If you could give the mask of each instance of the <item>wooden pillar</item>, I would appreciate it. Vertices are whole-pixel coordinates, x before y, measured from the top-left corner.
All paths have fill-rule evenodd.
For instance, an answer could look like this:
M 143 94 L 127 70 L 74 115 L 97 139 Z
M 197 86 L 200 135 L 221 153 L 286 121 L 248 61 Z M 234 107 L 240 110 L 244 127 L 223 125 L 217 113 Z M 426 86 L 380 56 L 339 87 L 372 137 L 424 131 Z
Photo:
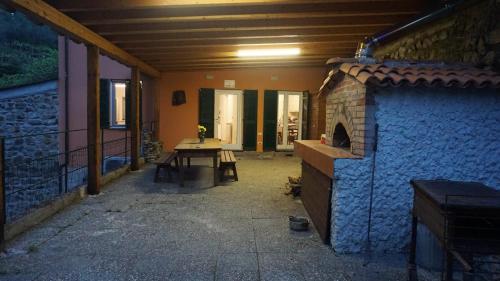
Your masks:
M 4 138 L 0 138 L 0 251 L 4 251 L 5 239 L 5 235 L 4 237 L 5 229 L 6 218 L 5 191 L 4 181 L 5 177 L 4 172 L 5 159 L 4 155 L 5 151 L 5 145 Z
M 99 51 L 98 47 L 90 44 L 87 48 L 87 132 L 88 154 L 88 183 L 87 190 L 88 194 L 98 194 L 100 191 L 101 165 L 101 155 L 102 151 L 101 142 L 100 113 L 100 98 Z
M 131 132 L 131 170 L 135 171 L 140 169 L 139 163 L 140 151 L 140 107 L 140 100 L 139 102 L 140 94 L 139 95 L 140 87 L 140 72 L 137 66 L 132 67 L 131 80 L 131 99 L 130 97 L 131 104 L 130 108 L 131 108 L 130 128 Z

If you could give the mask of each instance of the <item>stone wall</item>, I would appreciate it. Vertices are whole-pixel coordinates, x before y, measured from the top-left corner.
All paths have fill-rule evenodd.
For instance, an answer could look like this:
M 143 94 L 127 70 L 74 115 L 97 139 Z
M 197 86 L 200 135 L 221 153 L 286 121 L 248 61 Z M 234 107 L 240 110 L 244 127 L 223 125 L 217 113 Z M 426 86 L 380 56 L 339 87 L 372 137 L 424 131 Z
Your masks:
M 466 181 L 478 181 L 493 187 L 500 188 L 500 125 L 500 97 L 495 90 L 420 88 L 395 88 L 379 89 L 374 93 L 375 111 L 371 114 L 379 125 L 378 148 L 375 158 L 367 157 L 359 160 L 351 159 L 337 159 L 334 164 L 336 177 L 332 199 L 332 244 L 337 252 L 359 252 L 363 250 L 368 224 L 368 206 L 371 181 L 371 171 L 374 162 L 375 175 L 373 183 L 373 208 L 371 228 L 372 250 L 379 252 L 391 252 L 406 251 L 409 242 L 411 219 L 410 215 L 413 193 L 409 183 L 410 179 L 444 179 Z
M 31 208 L 54 197 L 59 191 L 59 176 L 60 168 L 57 154 L 59 150 L 59 134 L 54 134 L 35 136 L 24 136 L 58 131 L 58 112 L 59 106 L 57 88 L 48 89 L 44 87 L 43 91 L 37 93 L 37 87 L 29 86 L 35 92 L 17 89 L 0 92 L 0 135 L 5 138 L 5 162 L 6 166 L 5 179 L 7 214 L 8 221 L 20 216 Z
M 390 59 L 397 60 L 430 61 L 437 61 L 451 63 L 466 63 L 500 69 L 500 13 L 499 4 L 492 0 L 478 2 L 479 4 L 462 9 L 440 20 L 422 26 L 417 29 L 407 31 L 405 35 L 395 40 L 390 40 L 375 48 L 373 55 L 378 60 Z
M 328 94 L 326 100 L 326 128 L 327 144 L 332 145 L 332 140 L 335 127 L 339 122 L 344 126 L 349 136 L 351 143 L 351 153 L 363 156 L 370 145 L 368 136 L 373 134 L 372 123 L 366 116 L 367 109 L 372 102 L 370 98 L 367 98 L 365 86 L 350 76 L 347 76 L 336 84 Z

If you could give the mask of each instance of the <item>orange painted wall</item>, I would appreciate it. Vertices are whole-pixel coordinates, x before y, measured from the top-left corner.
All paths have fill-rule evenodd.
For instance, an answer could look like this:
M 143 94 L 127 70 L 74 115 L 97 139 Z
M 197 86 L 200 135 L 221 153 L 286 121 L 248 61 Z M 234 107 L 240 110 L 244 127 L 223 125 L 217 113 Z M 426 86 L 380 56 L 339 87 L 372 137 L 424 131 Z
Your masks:
M 284 90 L 303 91 L 308 90 L 312 93 L 316 93 L 321 85 L 327 72 L 326 67 L 308 68 L 276 68 L 254 69 L 190 71 L 178 72 L 164 72 L 161 77 L 158 96 L 159 123 L 159 138 L 164 144 L 165 150 L 172 150 L 177 143 L 185 137 L 197 137 L 198 111 L 198 89 L 206 88 L 224 89 L 224 80 L 235 80 L 236 89 L 258 89 L 258 98 L 257 151 L 262 151 L 263 113 L 264 106 L 263 101 L 264 90 Z M 175 90 L 182 90 L 186 92 L 187 103 L 179 106 L 171 106 L 172 93 Z M 206 75 L 211 75 L 214 79 L 207 79 Z M 276 80 L 271 80 L 272 76 L 276 77 Z

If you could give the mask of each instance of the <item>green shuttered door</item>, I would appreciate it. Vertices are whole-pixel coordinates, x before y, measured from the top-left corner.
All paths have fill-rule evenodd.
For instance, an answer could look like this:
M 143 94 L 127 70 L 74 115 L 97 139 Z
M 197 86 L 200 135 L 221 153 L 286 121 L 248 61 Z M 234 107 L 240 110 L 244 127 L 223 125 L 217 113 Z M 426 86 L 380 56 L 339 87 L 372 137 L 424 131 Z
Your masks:
M 277 119 L 277 109 L 278 95 L 278 91 L 274 90 L 266 90 L 264 93 L 264 113 L 263 136 L 263 147 L 265 151 L 276 150 L 276 141 Z
M 244 90 L 244 98 L 243 111 L 244 116 L 243 121 L 243 150 L 256 150 L 256 146 L 257 144 L 256 140 L 257 136 L 257 114 L 258 94 L 257 90 Z
M 214 89 L 202 88 L 199 91 L 199 124 L 204 126 L 208 129 L 204 137 L 210 138 L 214 138 L 214 96 L 215 92 Z

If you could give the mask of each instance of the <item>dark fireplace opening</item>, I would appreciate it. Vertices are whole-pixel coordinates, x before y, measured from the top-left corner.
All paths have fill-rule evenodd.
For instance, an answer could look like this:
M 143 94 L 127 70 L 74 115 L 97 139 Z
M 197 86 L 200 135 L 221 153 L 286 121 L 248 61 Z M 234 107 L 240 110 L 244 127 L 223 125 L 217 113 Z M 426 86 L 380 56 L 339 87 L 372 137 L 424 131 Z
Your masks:
M 351 147 L 351 142 L 346 130 L 344 126 L 340 123 L 338 123 L 335 127 L 333 135 L 332 144 L 334 147 L 349 148 Z

